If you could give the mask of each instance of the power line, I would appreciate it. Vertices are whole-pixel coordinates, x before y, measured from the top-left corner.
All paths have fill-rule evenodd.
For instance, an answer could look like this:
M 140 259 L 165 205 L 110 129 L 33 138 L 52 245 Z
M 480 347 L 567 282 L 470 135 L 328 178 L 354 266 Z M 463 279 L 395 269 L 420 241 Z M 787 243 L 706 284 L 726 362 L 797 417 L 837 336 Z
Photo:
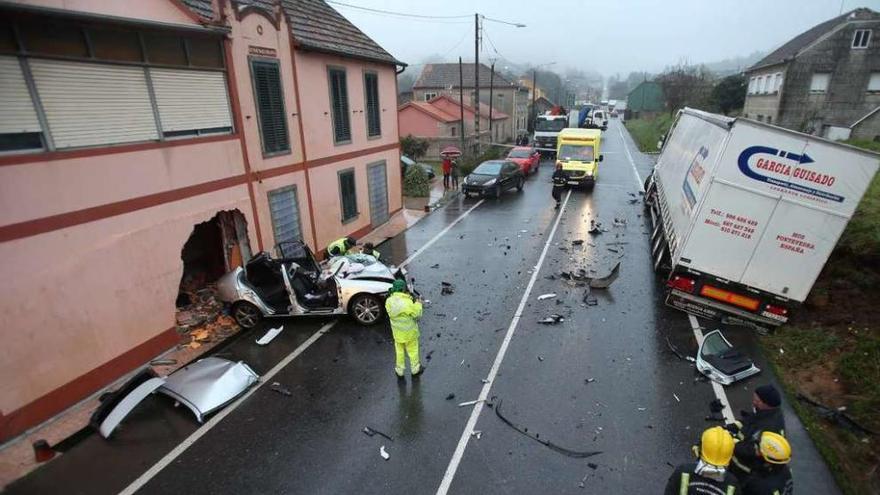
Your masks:
M 470 31 L 465 31 L 462 36 L 455 45 L 444 53 L 441 58 L 445 60 L 448 55 L 457 48 L 459 47 L 464 40 L 466 38 L 470 35 Z
M 402 17 L 434 20 L 439 19 L 463 19 L 470 18 L 472 15 L 444 16 L 411 14 L 371 8 L 330 0 L 326 0 L 327 3 L 365 11 L 380 14 Z
M 513 26 L 518 27 L 526 27 L 526 25 L 525 24 L 506 21 L 497 19 L 491 18 L 481 15 L 482 19 L 487 20 L 491 22 L 494 22 Z

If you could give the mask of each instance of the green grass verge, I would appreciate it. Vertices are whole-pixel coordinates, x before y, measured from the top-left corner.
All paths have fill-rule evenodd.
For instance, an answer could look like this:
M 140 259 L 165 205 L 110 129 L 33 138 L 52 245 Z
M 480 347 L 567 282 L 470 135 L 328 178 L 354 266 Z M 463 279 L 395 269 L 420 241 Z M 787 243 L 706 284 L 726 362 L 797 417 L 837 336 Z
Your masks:
M 854 253 L 880 253 L 880 174 L 876 174 L 858 208 L 846 229 L 838 245 Z M 880 143 L 871 141 L 851 140 L 845 143 L 873 151 L 880 152 Z
M 658 152 L 657 144 L 661 137 L 667 133 L 673 121 L 673 116 L 665 114 L 652 119 L 639 119 L 626 121 L 625 125 L 636 142 L 640 150 L 644 152 Z

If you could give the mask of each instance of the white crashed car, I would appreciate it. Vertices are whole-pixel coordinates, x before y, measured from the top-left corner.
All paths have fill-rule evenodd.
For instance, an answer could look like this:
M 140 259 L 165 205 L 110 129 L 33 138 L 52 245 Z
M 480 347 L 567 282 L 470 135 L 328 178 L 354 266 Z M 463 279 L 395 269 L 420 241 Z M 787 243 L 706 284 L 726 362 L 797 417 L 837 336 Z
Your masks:
M 332 258 L 324 267 L 318 264 L 309 248 L 301 242 L 285 242 L 276 246 L 276 258 L 265 252 L 258 253 L 243 268 L 239 267 L 223 276 L 218 282 L 218 298 L 231 306 L 232 315 L 242 328 L 253 328 L 264 318 L 301 316 L 350 315 L 359 323 L 369 326 L 378 322 L 385 316 L 384 303 L 388 291 L 395 279 L 406 279 L 406 270 L 381 263 L 373 256 L 358 254 Z

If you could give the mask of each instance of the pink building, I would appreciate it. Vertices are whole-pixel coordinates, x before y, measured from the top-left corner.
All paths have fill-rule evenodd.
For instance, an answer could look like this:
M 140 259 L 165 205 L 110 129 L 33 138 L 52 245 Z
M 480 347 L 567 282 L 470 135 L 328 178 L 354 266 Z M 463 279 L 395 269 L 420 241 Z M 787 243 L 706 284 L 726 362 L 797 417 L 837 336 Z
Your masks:
M 0 276 L 7 280 L 0 294 L 5 329 L 0 369 L 0 442 L 58 413 L 179 342 L 174 307 L 182 284 L 199 287 L 278 241 L 301 238 L 317 251 L 341 235 L 362 235 L 386 221 L 402 207 L 396 103 L 396 73 L 400 63 L 321 0 L 253 1 L 215 0 L 32 0 L 0 4 L 0 219 Z
M 436 157 L 441 149 L 448 145 L 460 145 L 462 112 L 464 116 L 464 132 L 468 147 L 474 138 L 474 125 L 476 110 L 470 105 L 460 105 L 458 100 L 445 95 L 439 95 L 428 101 L 413 100 L 399 107 L 400 136 L 411 135 L 429 140 L 431 145 L 427 153 L 427 157 Z M 492 141 L 497 142 L 510 131 L 509 116 L 497 109 L 491 110 L 492 129 Z M 480 122 L 482 140 L 490 139 L 489 130 L 490 110 L 488 105 L 480 103 Z

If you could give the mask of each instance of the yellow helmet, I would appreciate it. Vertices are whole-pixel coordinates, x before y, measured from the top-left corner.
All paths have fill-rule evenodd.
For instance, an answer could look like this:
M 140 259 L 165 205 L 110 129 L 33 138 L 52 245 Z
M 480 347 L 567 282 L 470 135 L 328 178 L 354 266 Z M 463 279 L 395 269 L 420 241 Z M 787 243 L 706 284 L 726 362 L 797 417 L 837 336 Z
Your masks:
M 702 435 L 700 453 L 700 458 L 705 462 L 712 465 L 724 467 L 728 465 L 732 457 L 734 448 L 734 440 L 730 433 L 719 425 L 705 430 Z
M 791 448 L 789 443 L 782 435 L 772 432 L 766 431 L 761 433 L 759 448 L 761 455 L 767 463 L 778 464 L 786 464 L 790 462 L 791 458 Z

